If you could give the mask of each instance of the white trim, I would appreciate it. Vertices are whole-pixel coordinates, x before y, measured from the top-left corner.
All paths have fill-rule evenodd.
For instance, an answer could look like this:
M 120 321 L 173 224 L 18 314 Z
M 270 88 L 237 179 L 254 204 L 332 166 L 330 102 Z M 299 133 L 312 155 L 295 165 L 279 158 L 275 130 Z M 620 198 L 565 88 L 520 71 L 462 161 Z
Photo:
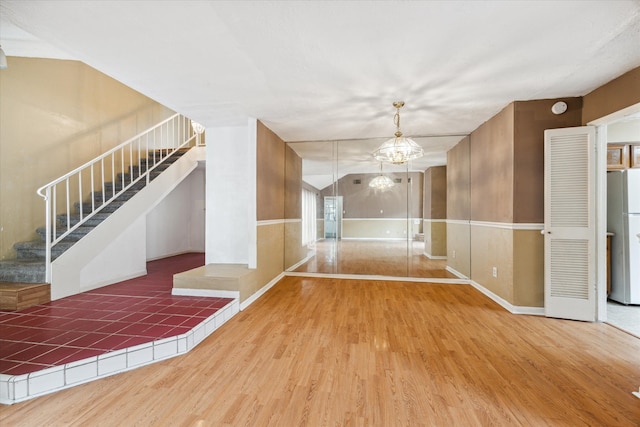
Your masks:
M 311 252 L 303 259 L 298 262 L 287 269 L 286 271 L 292 271 L 299 267 L 308 261 L 315 256 L 315 253 Z
M 283 219 L 277 219 L 275 220 L 265 220 L 257 221 L 257 226 L 261 226 L 274 225 L 283 224 L 287 221 Z
M 285 272 L 285 276 L 302 277 L 327 278 L 361 280 L 393 281 L 429 283 L 450 284 L 468 284 L 468 280 L 455 278 L 425 278 L 401 276 L 387 276 L 369 275 L 347 274 L 329 274 L 321 273 L 299 272 Z
M 383 218 L 343 218 L 343 221 L 410 221 L 420 220 L 423 218 L 406 218 L 408 217 L 400 218 L 396 218 L 387 217 Z
M 177 288 L 173 287 L 171 294 L 177 296 L 188 296 L 207 297 L 226 298 L 239 299 L 239 291 L 224 290 L 206 289 L 182 288 Z
M 438 223 L 447 223 L 447 220 L 445 219 L 437 219 L 423 218 L 423 222 Z
M 447 256 L 436 256 L 432 255 L 429 253 L 425 251 L 424 250 L 423 255 L 430 259 L 437 260 L 446 260 L 447 258 Z
M 468 280 L 468 278 L 463 274 L 459 272 L 453 268 L 449 266 L 446 266 L 446 270 L 455 275 L 459 278 Z
M 248 298 L 240 304 L 240 311 L 242 311 L 259 298 L 285 276 L 285 272 L 281 273 Z
M 285 219 L 265 220 L 257 221 L 256 224 L 258 226 L 263 226 L 274 225 L 292 223 L 301 223 L 303 219 L 296 218 L 294 219 Z
M 519 314 L 532 315 L 545 316 L 544 307 L 538 307 L 516 306 L 513 305 L 501 297 L 490 291 L 478 283 L 472 280 L 468 281 L 473 287 L 492 300 L 504 308 L 508 311 L 513 314 Z
M 447 224 L 467 225 L 471 224 L 470 223 L 470 220 L 461 220 L 451 219 L 447 219 L 445 220 Z
M 595 210 L 596 224 L 596 256 L 597 260 L 596 265 L 596 321 L 607 321 L 607 311 L 606 304 L 607 300 L 606 289 L 606 241 L 605 232 L 607 231 L 606 222 L 607 205 L 606 202 L 606 157 L 607 135 L 607 126 L 630 115 L 640 112 L 640 103 L 636 103 L 599 118 L 593 120 L 587 123 L 588 126 L 596 126 L 596 170 L 595 174 L 596 188 L 595 195 L 590 195 L 596 197 L 596 206 Z
M 22 375 L 10 375 L 0 374 L 0 404 L 10 405 L 93 381 L 123 372 L 128 371 L 160 361 L 187 353 L 230 319 L 238 313 L 238 300 L 233 300 L 187 332 L 180 335 L 154 340 L 131 347 L 106 353 L 81 360 Z
M 257 119 L 250 116 L 247 120 L 247 193 L 248 198 L 247 209 L 247 250 L 247 260 L 248 268 L 252 269 L 257 268 L 258 250 L 257 225 L 257 167 Z
M 608 125 L 627 116 L 640 112 L 640 103 L 636 103 L 607 115 L 593 120 L 585 124 L 587 125 L 592 126 L 597 126 Z
M 606 253 L 607 242 L 606 231 L 608 231 L 607 224 L 607 163 L 607 126 L 596 126 L 596 146 L 594 175 L 595 187 L 595 231 L 596 235 L 595 239 L 596 279 L 596 321 L 607 321 L 607 274 Z
M 386 238 L 364 237 L 342 237 L 341 240 L 349 240 L 370 241 L 414 241 L 414 240 L 406 237 L 390 238 Z
M 470 225 L 474 226 L 495 228 L 517 230 L 527 230 L 538 231 L 544 229 L 544 223 L 505 223 L 497 222 L 475 221 L 470 221 Z

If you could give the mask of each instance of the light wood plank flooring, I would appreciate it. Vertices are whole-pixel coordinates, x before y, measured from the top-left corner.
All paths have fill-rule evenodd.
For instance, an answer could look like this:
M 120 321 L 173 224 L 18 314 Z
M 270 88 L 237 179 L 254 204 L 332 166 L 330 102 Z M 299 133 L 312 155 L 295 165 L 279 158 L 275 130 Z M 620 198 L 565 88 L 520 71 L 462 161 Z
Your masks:
M 553 426 L 637 426 L 640 421 L 640 400 L 630 393 L 640 387 L 640 340 L 609 325 L 512 315 L 468 285 L 439 284 L 287 277 L 186 355 L 19 404 L 0 408 L 0 426 L 90 425 L 95 426 Z
M 328 274 L 347 274 L 426 278 L 456 278 L 456 276 L 446 270 L 446 260 L 435 260 L 427 258 L 424 254 L 424 242 L 408 241 L 342 240 L 329 239 L 317 241 L 310 246 L 310 251 L 315 252 L 315 256 L 294 270 L 298 272 L 308 272 Z

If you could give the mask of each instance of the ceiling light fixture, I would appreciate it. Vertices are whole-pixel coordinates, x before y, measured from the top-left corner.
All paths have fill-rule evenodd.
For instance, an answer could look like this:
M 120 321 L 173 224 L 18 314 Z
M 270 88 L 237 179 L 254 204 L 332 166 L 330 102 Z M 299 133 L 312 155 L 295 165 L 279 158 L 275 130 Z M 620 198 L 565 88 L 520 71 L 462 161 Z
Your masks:
M 369 184 L 369 187 L 379 190 L 384 191 L 394 186 L 395 184 L 393 180 L 387 176 L 382 174 L 382 163 L 380 163 L 380 174 L 371 180 Z
M 0 45 L 0 69 L 6 69 L 8 68 L 7 59 L 5 54 Z
M 397 101 L 392 104 L 398 110 L 394 116 L 394 123 L 396 127 L 395 137 L 388 140 L 381 145 L 373 154 L 374 158 L 379 161 L 395 164 L 403 164 L 410 160 L 422 157 L 424 154 L 423 149 L 414 141 L 410 138 L 404 137 L 400 129 L 400 110 L 404 105 L 404 101 Z

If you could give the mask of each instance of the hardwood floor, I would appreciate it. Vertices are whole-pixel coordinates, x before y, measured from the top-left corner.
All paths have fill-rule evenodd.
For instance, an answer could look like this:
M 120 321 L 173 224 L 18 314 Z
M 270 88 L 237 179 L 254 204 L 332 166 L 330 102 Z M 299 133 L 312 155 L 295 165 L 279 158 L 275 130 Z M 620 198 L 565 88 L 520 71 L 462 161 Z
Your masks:
M 117 426 L 339 426 L 637 426 L 640 421 L 640 400 L 630 393 L 640 387 L 640 340 L 606 324 L 578 322 L 510 314 L 470 286 L 463 285 L 286 277 L 247 309 L 234 317 L 188 354 L 12 406 L 0 407 L 0 426 L 92 425 Z
M 357 240 L 337 240 L 332 239 L 317 241 L 310 246 L 310 250 L 315 253 L 314 257 L 294 270 L 298 272 L 309 272 L 329 274 L 349 274 L 425 278 L 456 278 L 456 276 L 446 270 L 446 260 L 436 260 L 430 259 L 423 255 L 424 249 L 424 242 Z

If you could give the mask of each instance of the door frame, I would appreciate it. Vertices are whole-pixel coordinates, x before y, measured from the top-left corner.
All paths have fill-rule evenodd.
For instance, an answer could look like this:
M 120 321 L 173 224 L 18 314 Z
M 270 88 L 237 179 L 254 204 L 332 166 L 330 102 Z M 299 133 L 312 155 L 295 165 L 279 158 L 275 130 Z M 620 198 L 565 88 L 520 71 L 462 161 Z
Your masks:
M 596 321 L 601 321 L 603 322 L 607 320 L 606 268 L 606 243 L 607 221 L 607 181 L 606 177 L 607 169 L 607 125 L 612 123 L 632 114 L 640 113 L 640 102 L 615 112 L 589 122 L 585 125 L 596 127 L 596 166 L 595 175 L 596 225 L 596 256 L 597 260 L 596 271 L 596 281 L 597 285 L 596 294 Z

